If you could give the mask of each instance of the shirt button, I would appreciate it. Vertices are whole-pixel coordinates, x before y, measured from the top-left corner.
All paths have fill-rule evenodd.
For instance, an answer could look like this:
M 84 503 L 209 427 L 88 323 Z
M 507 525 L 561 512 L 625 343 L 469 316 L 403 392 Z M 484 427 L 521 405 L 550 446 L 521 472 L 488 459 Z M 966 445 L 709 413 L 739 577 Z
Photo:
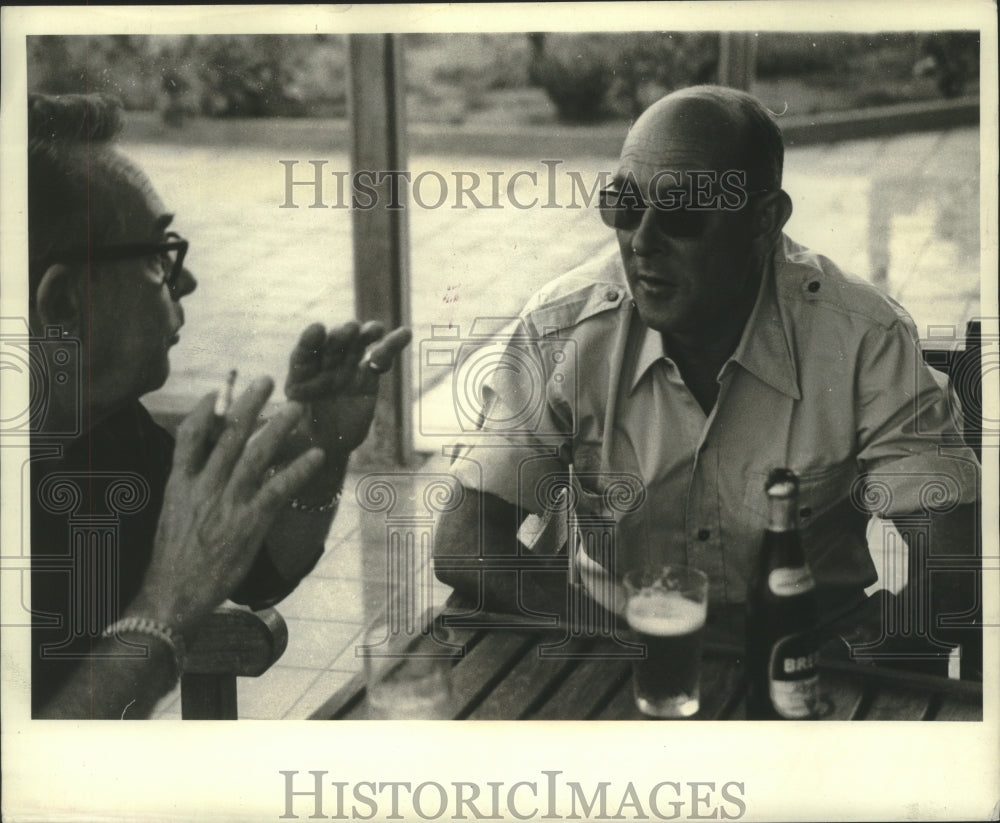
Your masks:
M 812 514 L 812 509 L 807 506 L 801 508 L 799 512 L 800 517 L 805 518 L 809 518 Z
M 711 534 L 708 529 L 702 529 L 698 531 L 697 536 L 698 540 L 704 541 L 708 540 Z
M 811 281 L 808 285 L 808 290 L 813 293 L 819 292 L 821 286 L 818 281 Z
M 612 302 L 618 299 L 619 293 L 614 290 L 610 290 L 606 292 L 605 297 L 608 302 Z

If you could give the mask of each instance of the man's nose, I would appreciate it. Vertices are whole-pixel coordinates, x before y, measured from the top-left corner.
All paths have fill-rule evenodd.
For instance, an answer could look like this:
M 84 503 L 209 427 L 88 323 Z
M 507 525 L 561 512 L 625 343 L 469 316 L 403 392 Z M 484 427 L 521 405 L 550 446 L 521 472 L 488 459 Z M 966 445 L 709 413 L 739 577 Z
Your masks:
M 662 241 L 662 236 L 656 225 L 656 208 L 650 207 L 645 210 L 638 226 L 632 233 L 631 244 L 633 252 L 640 257 L 649 256 L 657 251 Z
M 188 268 L 183 267 L 175 283 L 172 295 L 175 300 L 179 300 L 185 296 L 193 292 L 197 287 L 197 281 L 192 272 Z

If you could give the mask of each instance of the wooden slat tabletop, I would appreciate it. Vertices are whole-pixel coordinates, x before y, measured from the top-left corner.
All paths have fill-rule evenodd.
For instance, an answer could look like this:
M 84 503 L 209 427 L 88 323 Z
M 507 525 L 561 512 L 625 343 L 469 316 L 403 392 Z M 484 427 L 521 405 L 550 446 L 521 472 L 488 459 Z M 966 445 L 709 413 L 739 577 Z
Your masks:
M 574 637 L 559 646 L 557 656 L 550 652 L 560 639 L 557 634 L 489 620 L 489 627 L 452 629 L 452 640 L 464 646 L 464 653 L 455 657 L 452 670 L 454 719 L 495 720 L 529 719 L 534 720 L 643 720 L 634 702 L 630 661 L 622 655 L 621 646 L 599 637 Z M 823 720 L 889 720 L 982 721 L 982 684 L 841 661 L 821 662 L 821 679 L 825 708 Z M 694 719 L 737 720 L 746 718 L 745 687 L 739 649 L 709 642 L 705 649 L 702 666 L 700 710 Z M 313 714 L 313 719 L 363 719 L 367 716 L 364 675 L 358 674 Z
M 543 720 L 558 719 L 587 719 L 595 716 L 598 711 L 604 707 L 622 685 L 631 683 L 631 664 L 625 661 L 611 661 L 596 659 L 590 659 L 579 662 L 566 674 L 556 690 L 534 715 L 533 719 Z
M 931 709 L 933 696 L 932 692 L 925 689 L 913 689 L 905 687 L 889 690 L 881 689 L 873 698 L 866 715 L 867 720 L 922 720 L 926 718 Z

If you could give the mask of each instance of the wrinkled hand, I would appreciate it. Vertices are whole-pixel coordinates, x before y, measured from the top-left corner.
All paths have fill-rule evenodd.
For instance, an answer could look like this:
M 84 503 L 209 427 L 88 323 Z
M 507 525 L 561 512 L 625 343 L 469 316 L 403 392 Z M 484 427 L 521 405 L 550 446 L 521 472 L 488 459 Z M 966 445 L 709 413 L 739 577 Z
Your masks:
M 229 595 L 247 573 L 266 533 L 280 508 L 307 482 L 324 461 L 320 449 L 310 449 L 265 481 L 265 472 L 284 440 L 301 419 L 302 405 L 289 402 L 254 435 L 257 418 L 274 387 L 270 378 L 256 379 L 232 406 L 217 442 L 212 442 L 220 424 L 213 413 L 215 394 L 206 395 L 179 428 L 172 471 L 168 479 L 150 567 L 134 610 L 181 630 L 194 626 Z
M 326 331 L 322 324 L 313 324 L 305 329 L 291 355 L 285 390 L 287 398 L 307 405 L 300 430 L 307 434 L 311 444 L 323 448 L 328 455 L 350 453 L 365 440 L 373 418 L 380 374 L 390 370 L 399 353 L 411 341 L 410 329 L 400 328 L 386 334 L 382 324 L 372 320 L 359 327 L 354 320 Z

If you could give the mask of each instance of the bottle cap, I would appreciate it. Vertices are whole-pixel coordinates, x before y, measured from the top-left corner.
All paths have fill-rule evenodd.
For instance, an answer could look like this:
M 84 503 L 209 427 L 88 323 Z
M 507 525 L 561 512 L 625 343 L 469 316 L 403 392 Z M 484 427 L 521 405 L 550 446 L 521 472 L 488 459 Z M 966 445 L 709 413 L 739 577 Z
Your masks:
M 798 479 L 796 474 L 791 470 L 787 468 L 776 468 L 769 473 L 765 487 L 766 492 L 769 497 L 786 498 L 796 495 L 798 490 Z

